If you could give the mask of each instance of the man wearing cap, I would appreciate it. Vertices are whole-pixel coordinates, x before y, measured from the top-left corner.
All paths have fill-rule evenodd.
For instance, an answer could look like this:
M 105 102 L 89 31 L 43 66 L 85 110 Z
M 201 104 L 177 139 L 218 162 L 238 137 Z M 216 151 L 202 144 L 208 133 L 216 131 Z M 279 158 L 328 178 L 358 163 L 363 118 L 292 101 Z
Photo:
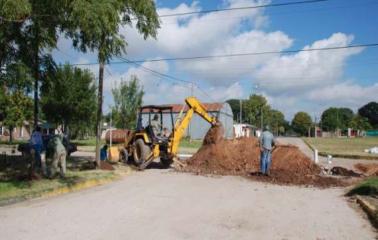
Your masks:
M 271 154 L 276 144 L 276 142 L 273 135 L 269 130 L 270 130 L 269 125 L 265 126 L 264 130 L 260 137 L 260 149 L 261 153 L 260 158 L 260 164 L 261 174 L 268 176 L 270 173 L 269 168 L 270 170 L 271 160 Z

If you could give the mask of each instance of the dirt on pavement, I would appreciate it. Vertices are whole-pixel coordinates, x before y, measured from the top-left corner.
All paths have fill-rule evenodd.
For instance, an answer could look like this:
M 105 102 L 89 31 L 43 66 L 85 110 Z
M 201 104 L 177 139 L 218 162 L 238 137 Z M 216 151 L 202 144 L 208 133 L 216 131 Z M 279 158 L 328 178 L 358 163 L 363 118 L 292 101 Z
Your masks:
M 181 170 L 201 174 L 234 175 L 245 176 L 252 179 L 282 184 L 312 185 L 322 187 L 346 185 L 338 178 L 320 176 L 321 168 L 299 150 L 298 147 L 291 145 L 280 145 L 272 152 L 272 164 L 270 170 L 270 177 L 258 175 L 260 163 L 260 150 L 257 138 L 243 138 L 228 140 L 223 138 L 223 128 L 220 126 L 215 126 L 209 130 L 204 140 L 203 145 L 187 162 L 187 166 Z

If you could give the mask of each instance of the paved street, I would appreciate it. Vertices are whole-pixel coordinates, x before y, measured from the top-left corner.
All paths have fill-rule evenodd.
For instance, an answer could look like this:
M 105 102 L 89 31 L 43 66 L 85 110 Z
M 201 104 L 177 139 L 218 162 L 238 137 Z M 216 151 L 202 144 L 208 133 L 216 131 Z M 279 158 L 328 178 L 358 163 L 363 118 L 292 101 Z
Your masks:
M 143 172 L 138 172 L 119 181 L 100 187 L 52 198 L 35 200 L 0 208 L 0 230 L 2 239 L 47 239 L 61 240 L 72 239 L 240 239 L 375 239 L 375 234 L 368 221 L 348 205 L 341 189 L 322 189 L 280 186 L 250 181 L 239 177 L 205 177 L 162 170 L 151 169 Z

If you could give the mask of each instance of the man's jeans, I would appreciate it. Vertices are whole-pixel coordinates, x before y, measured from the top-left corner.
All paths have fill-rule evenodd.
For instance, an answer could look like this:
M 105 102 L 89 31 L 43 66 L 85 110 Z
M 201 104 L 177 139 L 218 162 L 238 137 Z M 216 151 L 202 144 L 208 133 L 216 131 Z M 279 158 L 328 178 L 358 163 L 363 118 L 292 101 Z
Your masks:
M 261 153 L 260 162 L 261 173 L 264 174 L 269 174 L 269 170 L 271 163 L 271 150 L 264 149 Z
M 43 148 L 43 146 L 39 144 L 35 144 L 31 146 L 34 151 L 34 166 L 38 168 L 41 168 L 41 155 Z

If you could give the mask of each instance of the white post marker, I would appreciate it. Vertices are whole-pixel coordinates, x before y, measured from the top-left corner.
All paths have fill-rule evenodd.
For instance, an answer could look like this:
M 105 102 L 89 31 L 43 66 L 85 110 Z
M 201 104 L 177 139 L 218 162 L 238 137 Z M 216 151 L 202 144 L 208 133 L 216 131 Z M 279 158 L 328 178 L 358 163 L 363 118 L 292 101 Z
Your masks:
M 317 163 L 319 162 L 318 154 L 318 150 L 316 149 L 314 149 L 314 162 Z

